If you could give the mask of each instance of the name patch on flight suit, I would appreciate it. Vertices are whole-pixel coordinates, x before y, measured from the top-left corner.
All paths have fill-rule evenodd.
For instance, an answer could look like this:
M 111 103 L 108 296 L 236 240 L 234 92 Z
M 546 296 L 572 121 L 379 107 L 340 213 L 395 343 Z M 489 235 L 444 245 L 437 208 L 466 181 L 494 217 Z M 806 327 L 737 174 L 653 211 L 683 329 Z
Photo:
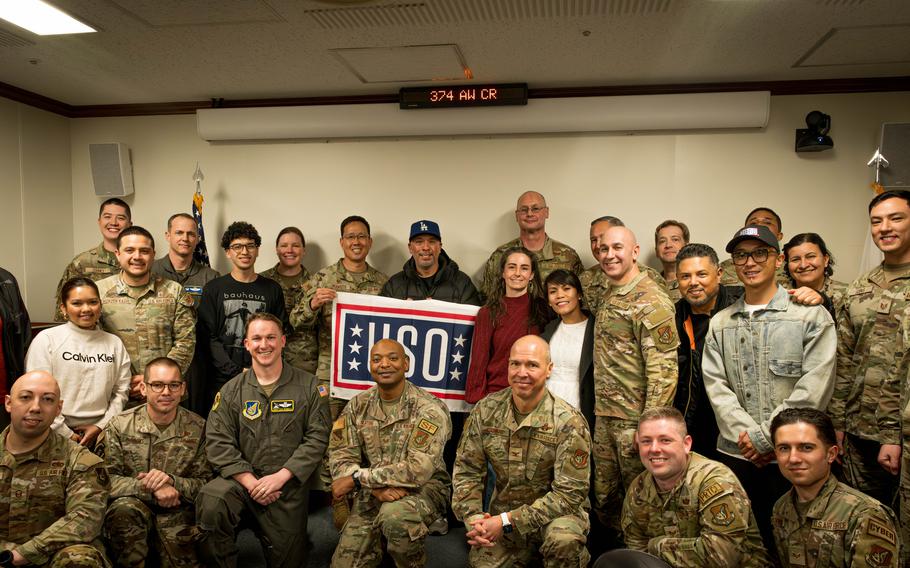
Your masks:
M 295 408 L 295 400 L 273 400 L 270 404 L 270 409 L 272 413 L 283 413 L 294 412 Z
M 262 414 L 262 406 L 260 401 L 244 401 L 244 408 L 242 413 L 244 417 L 251 420 L 259 418 Z

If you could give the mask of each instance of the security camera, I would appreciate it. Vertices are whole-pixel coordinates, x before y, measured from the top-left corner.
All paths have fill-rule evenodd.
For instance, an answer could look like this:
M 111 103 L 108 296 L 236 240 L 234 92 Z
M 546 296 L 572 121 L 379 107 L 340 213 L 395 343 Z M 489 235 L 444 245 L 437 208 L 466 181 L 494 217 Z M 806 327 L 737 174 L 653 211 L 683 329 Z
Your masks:
M 832 138 L 828 135 L 831 125 L 831 119 L 830 115 L 825 114 L 820 111 L 814 110 L 807 114 L 805 120 L 807 127 L 806 129 L 797 129 L 795 139 L 795 150 L 797 153 L 806 152 L 817 152 L 832 149 L 834 145 Z

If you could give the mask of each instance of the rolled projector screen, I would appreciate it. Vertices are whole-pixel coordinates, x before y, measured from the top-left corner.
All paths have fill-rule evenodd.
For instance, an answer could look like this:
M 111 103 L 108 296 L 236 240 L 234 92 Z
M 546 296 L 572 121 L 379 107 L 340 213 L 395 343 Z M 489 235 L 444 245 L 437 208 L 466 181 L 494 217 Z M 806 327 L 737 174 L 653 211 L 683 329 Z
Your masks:
M 527 106 L 401 110 L 397 104 L 359 104 L 281 107 L 197 109 L 197 130 L 201 138 L 210 141 L 308 139 L 479 135 L 712 129 L 735 128 L 761 128 L 767 125 L 770 109 L 770 91 L 747 92 L 530 99 Z

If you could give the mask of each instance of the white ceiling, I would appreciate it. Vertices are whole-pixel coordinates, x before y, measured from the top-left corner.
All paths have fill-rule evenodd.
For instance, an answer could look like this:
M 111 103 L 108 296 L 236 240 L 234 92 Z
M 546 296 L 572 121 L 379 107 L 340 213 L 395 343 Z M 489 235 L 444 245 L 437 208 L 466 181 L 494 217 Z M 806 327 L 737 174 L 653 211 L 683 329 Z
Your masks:
M 419 85 L 425 79 L 473 76 L 473 83 L 527 82 L 531 88 L 763 81 L 910 76 L 910 0 L 371 0 L 49 0 L 100 31 L 95 34 L 41 37 L 0 22 L 0 81 L 72 105 L 86 105 L 323 96 L 396 93 L 399 87 Z

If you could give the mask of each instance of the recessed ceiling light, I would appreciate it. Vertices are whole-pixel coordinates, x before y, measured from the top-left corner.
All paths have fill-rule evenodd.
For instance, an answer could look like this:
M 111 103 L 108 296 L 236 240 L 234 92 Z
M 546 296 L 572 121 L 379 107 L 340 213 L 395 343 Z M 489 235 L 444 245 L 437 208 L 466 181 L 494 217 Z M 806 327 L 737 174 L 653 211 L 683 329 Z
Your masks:
M 39 35 L 53 35 L 87 33 L 98 31 L 82 23 L 57 8 L 39 0 L 16 0 L 14 1 L 0 1 L 0 17 L 20 27 Z

